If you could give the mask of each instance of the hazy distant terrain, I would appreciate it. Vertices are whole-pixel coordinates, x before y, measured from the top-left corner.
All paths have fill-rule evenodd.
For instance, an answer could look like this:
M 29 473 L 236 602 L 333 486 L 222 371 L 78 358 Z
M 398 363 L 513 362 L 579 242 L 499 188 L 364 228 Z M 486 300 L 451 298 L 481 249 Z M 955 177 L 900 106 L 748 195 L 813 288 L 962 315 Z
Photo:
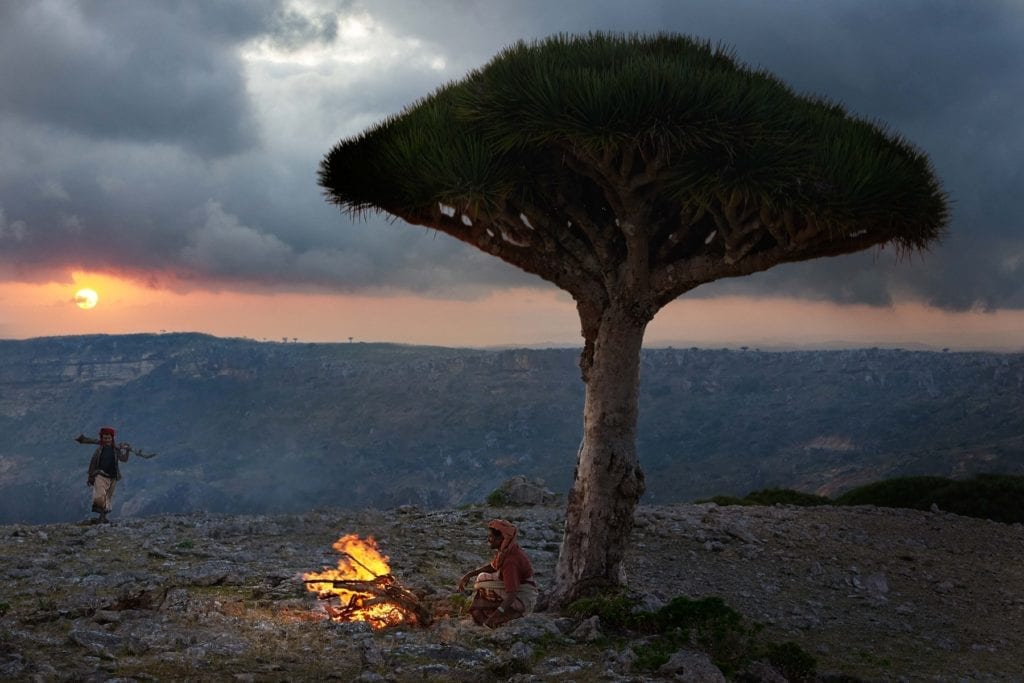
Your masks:
M 542 478 L 556 493 L 568 490 L 580 435 L 583 392 L 575 350 L 477 350 L 356 343 L 327 344 L 271 343 L 188 334 L 41 338 L 24 341 L 0 341 L 0 457 L 0 522 L 74 520 L 89 514 L 85 470 L 92 448 L 71 441 L 81 431 L 93 436 L 104 423 L 118 427 L 118 438 L 161 454 L 152 460 L 129 460 L 116 499 L 115 517 L 198 510 L 235 513 L 300 511 L 325 506 L 385 508 L 410 503 L 425 507 L 450 507 L 481 500 L 502 481 L 515 474 Z M 643 352 L 639 451 L 647 477 L 646 504 L 685 502 L 706 496 L 777 486 L 831 494 L 868 481 L 905 474 L 965 475 L 977 472 L 1024 474 L 1024 355 L 883 350 L 765 352 L 754 350 L 658 349 Z

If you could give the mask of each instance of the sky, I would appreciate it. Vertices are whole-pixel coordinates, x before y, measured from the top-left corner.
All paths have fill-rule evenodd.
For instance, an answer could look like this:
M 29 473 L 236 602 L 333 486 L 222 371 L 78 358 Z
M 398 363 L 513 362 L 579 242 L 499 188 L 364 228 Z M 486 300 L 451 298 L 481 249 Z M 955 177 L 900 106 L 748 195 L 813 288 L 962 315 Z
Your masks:
M 190 331 L 276 341 L 378 341 L 455 346 L 579 345 L 579 321 L 569 295 L 447 236 L 377 215 L 353 220 L 325 201 L 316 181 L 317 165 L 331 147 L 486 63 L 505 46 L 554 34 L 596 31 L 684 33 L 730 47 L 747 65 L 769 69 L 801 93 L 822 95 L 906 138 L 928 154 L 951 200 L 952 220 L 944 240 L 928 252 L 899 259 L 891 248 L 797 264 L 701 286 L 664 308 L 647 329 L 647 345 L 814 347 L 862 345 L 1024 351 L 1024 57 L 1024 4 L 1018 0 L 564 0 L 36 0 L 0 3 L 0 339 L 77 334 Z M 98 305 L 88 311 L 75 305 L 74 293 L 85 286 L 99 293 Z

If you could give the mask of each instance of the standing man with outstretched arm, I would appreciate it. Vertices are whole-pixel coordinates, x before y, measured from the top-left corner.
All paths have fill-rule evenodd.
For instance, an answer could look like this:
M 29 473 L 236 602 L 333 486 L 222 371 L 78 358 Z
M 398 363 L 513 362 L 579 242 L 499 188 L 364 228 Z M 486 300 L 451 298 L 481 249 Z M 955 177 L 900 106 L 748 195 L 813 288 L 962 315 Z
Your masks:
M 119 464 L 128 460 L 131 449 L 128 443 L 115 444 L 114 439 L 116 432 L 113 427 L 102 427 L 99 432 L 99 444 L 91 458 L 88 471 L 87 484 L 93 488 L 92 511 L 100 514 L 93 522 L 97 523 L 108 523 L 107 515 L 112 509 L 112 501 L 117 481 L 121 479 Z

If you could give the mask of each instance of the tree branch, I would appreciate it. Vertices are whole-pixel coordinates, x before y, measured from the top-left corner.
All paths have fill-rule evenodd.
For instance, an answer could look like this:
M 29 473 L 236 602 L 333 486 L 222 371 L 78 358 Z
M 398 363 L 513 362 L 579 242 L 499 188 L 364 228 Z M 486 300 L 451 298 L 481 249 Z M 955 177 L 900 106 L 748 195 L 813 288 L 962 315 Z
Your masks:
M 787 246 L 777 245 L 767 249 L 748 253 L 740 260 L 730 263 L 724 261 L 711 254 L 703 253 L 659 266 L 653 274 L 651 288 L 659 306 L 663 306 L 684 293 L 702 284 L 725 277 L 736 277 L 762 271 L 780 263 L 801 261 L 827 256 L 837 256 L 877 245 L 879 240 L 868 231 L 859 231 L 840 241 L 826 234 L 799 250 Z

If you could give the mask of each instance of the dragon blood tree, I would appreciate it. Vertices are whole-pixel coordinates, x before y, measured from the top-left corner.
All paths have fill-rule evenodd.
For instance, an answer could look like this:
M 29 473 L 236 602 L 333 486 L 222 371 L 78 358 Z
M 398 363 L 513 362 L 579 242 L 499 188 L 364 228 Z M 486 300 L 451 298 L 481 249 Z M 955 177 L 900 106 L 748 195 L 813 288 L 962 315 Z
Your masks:
M 593 34 L 514 44 L 485 65 L 358 135 L 339 142 L 322 161 L 318 179 L 330 200 L 352 215 L 380 212 L 449 234 L 569 292 L 576 303 L 584 342 L 580 364 L 586 389 L 583 432 L 551 599 L 555 606 L 622 583 L 622 561 L 644 482 L 635 447 L 640 351 L 646 325 L 664 305 L 705 282 L 762 271 L 777 264 L 844 254 L 891 242 L 900 253 L 924 249 L 941 235 L 948 220 L 947 200 L 926 156 L 907 142 L 823 99 L 798 95 L 772 74 L 740 65 L 726 50 L 680 35 L 633 36 Z

